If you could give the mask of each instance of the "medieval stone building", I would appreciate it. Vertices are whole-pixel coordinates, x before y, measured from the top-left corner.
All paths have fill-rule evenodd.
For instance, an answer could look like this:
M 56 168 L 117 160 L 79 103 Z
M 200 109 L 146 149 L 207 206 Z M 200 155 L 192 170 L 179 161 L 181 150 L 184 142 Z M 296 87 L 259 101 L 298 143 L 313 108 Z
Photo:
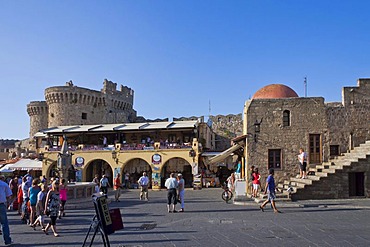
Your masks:
M 45 89 L 45 97 L 46 101 L 32 101 L 27 106 L 27 111 L 30 117 L 30 140 L 40 130 L 55 126 L 78 125 L 126 122 L 132 122 L 136 117 L 136 112 L 133 108 L 134 91 L 130 88 L 121 85 L 120 90 L 117 90 L 117 84 L 105 79 L 103 83 L 103 89 L 99 91 L 83 88 L 73 85 L 72 81 L 67 82 L 65 86 L 56 86 Z
M 246 168 L 252 165 L 258 166 L 261 175 L 267 176 L 269 168 L 274 168 L 276 180 L 289 186 L 294 186 L 302 188 L 313 184 L 317 181 L 331 181 L 336 185 L 334 191 L 327 191 L 327 195 L 314 194 L 314 189 L 310 195 L 305 188 L 306 195 L 296 198 L 306 198 L 310 197 L 317 198 L 345 198 L 350 196 L 349 188 L 361 185 L 355 193 L 364 196 L 370 196 L 370 165 L 368 161 L 369 150 L 364 147 L 360 148 L 357 156 L 352 156 L 349 163 L 343 162 L 338 166 L 339 158 L 344 153 L 355 149 L 370 139 L 370 79 L 359 79 L 356 87 L 344 87 L 342 91 L 342 102 L 325 103 L 323 97 L 300 97 L 290 88 L 284 85 L 278 84 L 269 85 L 256 92 L 251 100 L 246 101 L 244 108 L 244 122 L 243 133 L 245 137 L 245 158 Z M 298 172 L 298 161 L 297 156 L 301 147 L 307 152 L 309 166 L 315 175 L 306 180 L 294 180 Z M 344 165 L 351 166 L 356 166 L 357 175 L 349 175 L 350 169 L 345 170 Z M 353 181 L 348 184 L 350 176 L 354 177 Z M 330 161 L 329 166 L 319 167 L 323 165 Z M 344 185 L 338 182 L 344 180 Z M 364 193 L 356 193 L 361 190 Z M 315 190 L 320 191 L 317 186 Z M 342 174 L 338 179 L 338 174 Z

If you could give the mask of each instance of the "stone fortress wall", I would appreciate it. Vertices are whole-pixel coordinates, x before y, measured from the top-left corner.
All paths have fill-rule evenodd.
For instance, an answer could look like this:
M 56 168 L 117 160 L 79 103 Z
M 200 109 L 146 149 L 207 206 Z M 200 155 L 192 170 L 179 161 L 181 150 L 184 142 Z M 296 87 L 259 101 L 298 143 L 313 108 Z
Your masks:
M 30 117 L 30 135 L 31 139 L 39 130 L 55 126 L 76 125 L 109 123 L 126 122 L 133 122 L 136 117 L 136 112 L 133 108 L 134 91 L 131 88 L 121 85 L 119 92 L 117 89 L 117 84 L 105 79 L 103 83 L 103 89 L 99 91 L 83 88 L 73 85 L 72 81 L 67 82 L 65 86 L 58 86 L 45 89 L 45 97 L 46 101 L 32 101 L 27 106 L 27 111 Z
M 330 131 L 330 136 L 329 143 L 340 145 L 340 151 L 345 152 L 351 148 L 349 145 L 356 146 L 370 139 L 370 79 L 359 79 L 356 87 L 344 87 L 342 90 L 342 103 L 326 103 L 326 112 L 328 124 Z
M 210 115 L 207 122 L 209 123 L 212 130 L 215 134 L 215 146 L 213 151 L 223 151 L 231 146 L 231 139 L 236 137 L 242 135 L 243 129 L 243 124 L 242 113 L 237 114 L 219 115 Z M 194 116 L 190 117 L 186 117 L 174 118 L 174 121 L 184 121 L 201 119 L 203 122 L 205 117 L 203 116 L 199 117 Z

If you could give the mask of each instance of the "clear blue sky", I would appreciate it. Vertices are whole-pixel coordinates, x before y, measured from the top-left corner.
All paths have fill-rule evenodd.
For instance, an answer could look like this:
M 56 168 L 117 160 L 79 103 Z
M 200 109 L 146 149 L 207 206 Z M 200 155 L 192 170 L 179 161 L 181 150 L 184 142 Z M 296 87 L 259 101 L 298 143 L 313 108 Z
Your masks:
M 142 117 L 155 118 L 208 115 L 210 101 L 212 115 L 241 113 L 245 101 L 263 86 L 274 83 L 286 84 L 295 90 L 300 96 L 304 96 L 303 78 L 308 77 L 308 96 L 323 96 L 328 101 L 341 101 L 341 87 L 346 86 L 355 86 L 358 78 L 370 77 L 370 22 L 369 17 L 370 1 L 296 0 L 220 1 L 216 0 L 176 1 L 169 0 L 127 1 L 94 1 L 90 0 L 68 1 L 4 1 L 0 2 L 0 51 L 1 111 L 0 138 L 27 138 L 29 134 L 29 119 L 26 109 L 27 102 L 44 100 L 44 89 L 51 86 L 59 86 L 70 80 L 77 86 L 101 90 L 104 78 L 131 87 L 135 92 L 134 107 Z

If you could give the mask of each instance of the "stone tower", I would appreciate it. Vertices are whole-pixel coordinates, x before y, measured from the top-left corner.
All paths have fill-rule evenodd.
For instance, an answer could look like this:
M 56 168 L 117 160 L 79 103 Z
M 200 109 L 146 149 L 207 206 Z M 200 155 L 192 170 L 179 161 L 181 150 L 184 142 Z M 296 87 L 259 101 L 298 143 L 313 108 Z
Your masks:
M 46 102 L 44 101 L 31 101 L 27 106 L 27 112 L 30 117 L 30 132 L 29 132 L 31 140 L 35 133 L 36 133 L 40 130 L 48 127 L 48 107 Z
M 119 92 L 117 89 L 117 84 L 105 79 L 103 83 L 103 88 L 99 91 L 74 86 L 72 81 L 67 82 L 65 86 L 56 86 L 45 89 L 45 97 L 46 101 L 36 101 L 30 102 L 27 106 L 27 111 L 30 117 L 30 139 L 41 129 L 59 126 L 97 124 L 103 124 L 129 122 L 135 121 L 136 116 L 136 112 L 133 108 L 134 91 L 131 88 L 121 85 Z

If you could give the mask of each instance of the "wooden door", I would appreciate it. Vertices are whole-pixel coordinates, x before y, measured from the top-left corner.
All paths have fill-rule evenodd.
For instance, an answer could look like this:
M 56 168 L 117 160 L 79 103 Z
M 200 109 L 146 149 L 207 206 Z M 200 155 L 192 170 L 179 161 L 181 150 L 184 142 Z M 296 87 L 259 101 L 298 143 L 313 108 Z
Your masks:
M 310 134 L 309 139 L 309 163 L 312 164 L 317 164 L 322 162 L 322 154 L 321 135 L 319 134 Z

